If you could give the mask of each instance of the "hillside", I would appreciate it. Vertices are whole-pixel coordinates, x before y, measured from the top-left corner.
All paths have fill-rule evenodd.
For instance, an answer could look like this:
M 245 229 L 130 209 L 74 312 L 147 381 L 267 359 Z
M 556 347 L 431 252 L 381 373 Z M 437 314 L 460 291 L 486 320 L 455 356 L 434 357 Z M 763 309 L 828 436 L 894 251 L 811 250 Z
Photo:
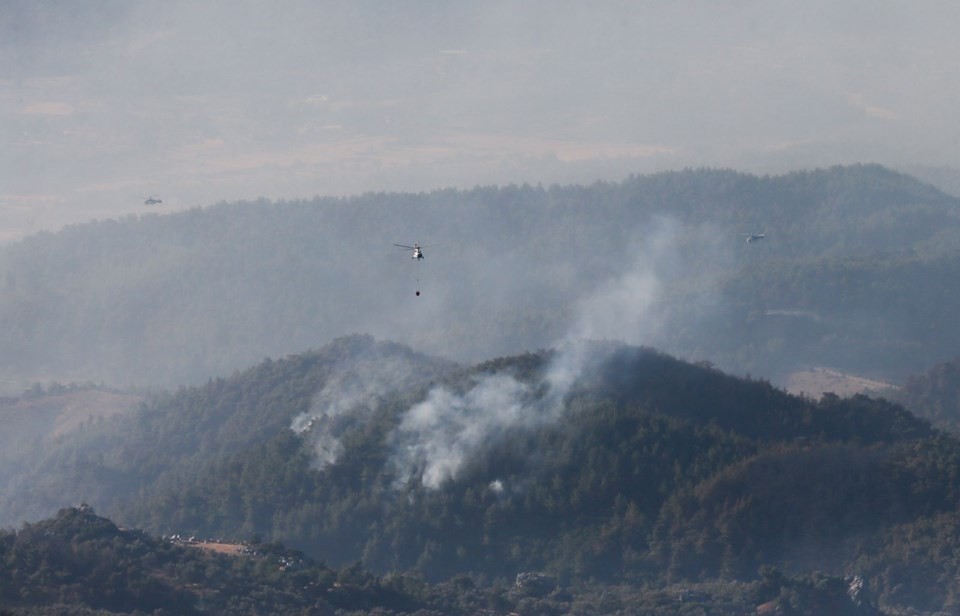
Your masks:
M 818 571 L 832 580 L 859 575 L 882 609 L 948 609 L 956 595 L 960 562 L 930 537 L 948 537 L 960 499 L 960 443 L 893 404 L 864 397 L 810 399 L 794 397 L 762 381 L 735 378 L 706 365 L 692 365 L 651 349 L 607 343 L 563 347 L 464 366 L 429 358 L 400 345 L 351 336 L 308 353 L 262 363 L 236 375 L 148 399 L 137 412 L 93 433 L 81 431 L 18 461 L 19 471 L 0 496 L 5 520 L 39 519 L 72 502 L 87 501 L 124 525 L 155 534 L 281 541 L 317 560 L 342 568 L 359 560 L 377 575 L 411 571 L 433 584 L 446 584 L 465 574 L 480 586 L 510 586 L 521 572 L 541 572 L 563 588 L 595 583 L 658 590 L 717 584 L 736 594 L 764 582 L 774 569 L 797 581 Z M 825 589 L 835 582 L 805 582 Z
M 210 380 L 205 386 L 148 396 L 136 413 L 106 421 L 83 423 L 77 430 L 43 446 L 0 452 L 0 479 L 7 475 L 5 498 L 0 499 L 0 523 L 16 523 L 45 516 L 72 502 L 96 502 L 104 511 L 119 501 L 137 497 L 134 491 L 180 469 L 190 472 L 191 464 L 201 464 L 263 445 L 279 435 L 290 434 L 292 418 L 309 410 L 315 394 L 329 378 L 334 383 L 348 373 L 393 367 L 394 388 L 416 387 L 418 383 L 426 382 L 453 368 L 450 362 L 428 358 L 396 344 L 374 342 L 371 338 L 357 336 L 333 341 L 318 352 L 292 356 L 282 361 L 268 360 L 229 379 Z M 34 400 L 20 400 L 13 405 L 53 405 L 57 394 Z
M 140 531 L 119 528 L 108 519 L 97 516 L 88 505 L 60 510 L 54 518 L 23 526 L 18 532 L 0 533 L 0 557 L 6 565 L 0 571 L 0 608 L 5 608 L 4 614 L 195 614 L 258 613 L 285 614 L 350 612 L 392 608 L 403 613 L 422 606 L 420 600 L 403 587 L 404 579 L 379 580 L 357 567 L 337 572 L 279 544 L 246 544 L 243 555 L 215 554 L 163 539 L 156 539 Z
M 903 388 L 894 394 L 895 399 L 902 403 L 918 415 L 925 418 L 935 425 L 956 433 L 960 428 L 960 358 L 955 358 L 949 361 L 939 363 L 923 374 L 915 375 L 908 379 Z
M 367 194 L 354 197 L 224 203 L 169 215 L 153 214 L 72 226 L 0 247 L 0 319 L 0 383 L 93 381 L 122 386 L 176 386 L 230 373 L 266 357 L 282 357 L 357 332 L 398 341 L 433 354 L 467 362 L 552 346 L 572 337 L 609 338 L 653 346 L 693 361 L 708 360 L 725 370 L 783 381 L 790 372 L 822 365 L 876 379 L 897 381 L 955 355 L 960 325 L 952 318 L 960 298 L 942 281 L 955 279 L 960 269 L 958 200 L 912 178 L 872 164 L 767 176 L 707 169 L 663 173 L 586 186 L 503 186 L 413 194 Z M 424 244 L 426 259 L 418 265 L 393 244 Z M 764 241 L 744 242 L 746 234 L 765 232 Z
M 592 584 L 561 586 L 547 576 L 531 573 L 518 576 L 514 584 L 479 588 L 469 577 L 459 577 L 447 583 L 432 585 L 406 575 L 375 576 L 356 564 L 338 571 L 279 544 L 245 543 L 241 554 L 216 554 L 193 544 L 154 538 L 140 531 L 120 528 L 85 505 L 60 510 L 55 517 L 25 526 L 17 532 L 0 532 L 0 613 L 5 615 L 206 614 L 415 614 L 419 616 L 485 614 L 491 615 L 576 613 L 588 616 L 621 612 L 667 615 L 707 607 L 718 616 L 746 614 L 759 610 L 785 610 L 791 613 L 828 613 L 872 616 L 878 614 L 859 578 L 843 579 L 820 575 L 791 578 L 770 570 L 757 582 L 690 584 L 654 590 Z
M 105 390 L 91 386 L 61 386 L 55 385 L 48 389 L 36 386 L 27 391 L 21 398 L 0 401 L 0 421 L 6 427 L 0 435 L 0 449 L 9 454 L 14 448 L 34 446 L 38 443 L 63 437 L 82 428 L 86 424 L 104 421 L 134 411 L 142 400 L 141 396 Z
M 805 395 L 818 398 L 825 394 L 830 393 L 843 397 L 848 397 L 858 394 L 875 394 L 879 392 L 886 393 L 897 390 L 897 385 L 864 378 L 823 367 L 814 367 L 809 370 L 799 371 L 791 374 L 786 384 L 787 391 L 796 395 Z

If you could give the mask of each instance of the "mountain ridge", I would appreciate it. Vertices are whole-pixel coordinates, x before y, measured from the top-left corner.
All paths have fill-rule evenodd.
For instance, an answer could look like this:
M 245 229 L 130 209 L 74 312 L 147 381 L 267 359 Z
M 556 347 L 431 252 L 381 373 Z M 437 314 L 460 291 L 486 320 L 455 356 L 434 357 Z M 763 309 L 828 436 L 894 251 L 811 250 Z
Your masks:
M 16 360 L 7 362 L 7 381 L 108 382 L 115 385 L 166 386 L 194 383 L 247 366 L 265 356 L 284 356 L 354 332 L 365 332 L 458 360 L 474 361 L 551 346 L 580 329 L 596 329 L 603 338 L 616 303 L 630 301 L 637 315 L 616 332 L 632 344 L 649 344 L 692 360 L 709 360 L 729 371 L 778 378 L 793 365 L 782 346 L 801 347 L 803 365 L 834 364 L 824 359 L 852 347 L 837 369 L 901 379 L 949 356 L 940 336 L 900 329 L 905 312 L 937 306 L 929 280 L 955 273 L 960 225 L 960 201 L 906 175 L 875 165 L 855 165 L 759 177 L 730 170 L 692 169 L 579 186 L 508 186 L 412 193 L 373 193 L 342 198 L 224 203 L 166 215 L 148 214 L 67 227 L 0 247 L 0 316 L 11 325 L 0 334 L 0 349 Z M 848 305 L 833 289 L 839 282 L 879 276 L 897 287 L 926 283 L 885 295 L 861 288 L 866 304 Z M 856 352 L 876 321 L 884 328 L 889 350 Z M 392 244 L 425 244 L 426 261 L 414 265 Z M 819 314 L 816 325 L 788 316 L 757 320 L 769 311 Z M 768 287 L 786 284 L 798 292 L 771 299 Z M 746 244 L 743 235 L 765 232 L 765 241 Z M 863 312 L 861 320 L 849 318 L 853 309 Z
M 934 586 L 956 563 L 940 559 L 932 583 L 905 577 L 895 565 L 906 557 L 892 537 L 924 525 L 939 530 L 960 500 L 960 442 L 890 403 L 861 396 L 846 400 L 828 396 L 820 401 L 794 397 L 761 380 L 746 380 L 676 359 L 653 349 L 602 343 L 587 346 L 570 387 L 556 391 L 557 368 L 571 366 L 571 350 L 559 349 L 499 358 L 469 366 L 434 361 L 405 347 L 362 336 L 337 340 L 315 352 L 265 362 L 233 376 L 158 396 L 84 450 L 80 434 L 34 460 L 23 460 L 22 495 L 7 486 L 2 503 L 11 504 L 69 499 L 90 501 L 126 525 L 153 533 L 248 538 L 258 534 L 340 567 L 359 560 L 378 575 L 411 570 L 440 585 L 457 575 L 500 581 L 534 570 L 571 582 L 594 580 L 659 587 L 717 579 L 746 584 L 758 581 L 758 568 L 774 567 L 793 577 L 819 569 L 832 576 L 862 575 L 878 598 L 903 606 L 947 600 L 954 586 Z M 425 446 L 433 441 L 463 443 L 463 459 L 436 483 L 427 482 L 432 455 L 448 451 Z M 477 411 L 515 408 L 479 442 L 461 440 Z M 451 410 L 440 432 L 411 432 L 410 421 L 439 399 Z M 312 403 L 343 398 L 353 402 L 337 409 Z M 306 412 L 315 422 L 307 431 L 298 430 L 297 418 Z M 414 466 L 403 463 L 410 450 L 423 452 Z M 367 384 L 392 374 L 376 388 Z M 885 546 L 866 553 L 865 545 Z

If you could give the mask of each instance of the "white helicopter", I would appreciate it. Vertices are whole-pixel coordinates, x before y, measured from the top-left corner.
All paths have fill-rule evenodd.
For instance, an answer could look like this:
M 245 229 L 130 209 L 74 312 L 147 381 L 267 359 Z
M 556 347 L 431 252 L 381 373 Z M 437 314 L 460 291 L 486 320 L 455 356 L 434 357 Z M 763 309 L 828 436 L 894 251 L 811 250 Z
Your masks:
M 424 255 L 422 249 L 418 243 L 416 243 L 412 246 L 398 244 L 394 244 L 394 246 L 410 250 L 412 250 L 412 254 L 411 258 L 417 260 L 424 260 Z
M 756 233 L 754 234 L 743 234 L 746 238 L 746 242 L 749 243 L 765 239 L 765 233 Z
M 425 257 L 422 248 L 417 242 L 413 246 L 398 244 L 393 245 L 397 247 L 412 251 L 411 258 L 417 262 L 417 285 L 419 286 L 420 279 L 419 268 L 420 263 Z M 421 293 L 419 288 L 415 291 L 415 296 L 419 297 Z

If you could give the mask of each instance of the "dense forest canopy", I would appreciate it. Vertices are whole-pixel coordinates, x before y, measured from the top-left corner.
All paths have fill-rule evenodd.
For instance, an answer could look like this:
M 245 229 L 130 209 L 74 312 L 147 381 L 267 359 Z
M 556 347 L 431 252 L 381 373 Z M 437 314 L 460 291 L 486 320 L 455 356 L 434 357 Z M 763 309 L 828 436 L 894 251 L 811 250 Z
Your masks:
M 598 342 L 498 358 L 471 365 L 438 360 L 401 345 L 357 336 L 339 339 L 315 351 L 263 362 L 245 371 L 174 392 L 147 396 L 138 411 L 77 427 L 75 431 L 0 459 L 0 501 L 7 526 L 52 515 L 67 503 L 88 502 L 123 525 L 153 534 L 283 542 L 317 561 L 344 568 L 358 561 L 377 575 L 411 574 L 434 585 L 465 576 L 481 587 L 507 587 L 525 571 L 550 579 L 550 590 L 595 583 L 625 585 L 635 592 L 715 583 L 726 589 L 708 592 L 714 603 L 753 586 L 821 571 L 819 584 L 844 589 L 841 579 L 859 576 L 878 604 L 893 609 L 947 609 L 955 603 L 960 562 L 931 537 L 950 537 L 960 500 L 960 442 L 894 404 L 865 397 L 812 399 L 792 396 L 764 381 L 735 378 L 705 364 L 693 365 L 649 348 Z M 744 601 L 801 601 L 767 590 Z M 926 574 L 913 575 L 918 559 Z
M 400 615 L 549 614 L 574 613 L 589 616 L 622 612 L 665 615 L 708 607 L 716 616 L 739 615 L 762 609 L 875 616 L 878 612 L 861 577 L 843 578 L 821 574 L 786 576 L 774 569 L 766 569 L 761 579 L 746 583 L 733 581 L 685 584 L 653 589 L 587 583 L 558 585 L 553 577 L 534 572 L 522 572 L 513 582 L 479 586 L 469 576 L 458 576 L 446 582 L 431 584 L 412 574 L 376 576 L 357 563 L 336 570 L 275 542 L 212 543 L 175 537 L 158 539 L 140 531 L 121 528 L 83 504 L 60 510 L 55 517 L 23 526 L 18 532 L 0 532 L 0 613 L 7 615 L 105 616 L 111 614 L 199 615 L 204 614 L 273 614 Z
M 413 194 L 375 193 L 346 198 L 224 203 L 163 216 L 150 214 L 72 226 L 55 233 L 43 233 L 0 247 L 0 315 L 6 325 L 0 333 L 1 377 L 14 395 L 34 381 L 91 381 L 122 385 L 172 386 L 231 372 L 261 359 L 316 348 L 341 335 L 365 332 L 457 360 L 471 361 L 551 346 L 571 337 L 609 338 L 650 345 L 692 360 L 709 360 L 726 370 L 778 379 L 798 366 L 821 365 L 897 380 L 956 355 L 955 289 L 942 283 L 960 270 L 958 200 L 908 176 L 874 165 L 858 165 L 767 176 L 709 169 L 668 172 L 582 186 L 503 186 Z M 416 264 L 392 244 L 425 244 L 426 260 Z M 745 236 L 764 232 L 765 240 L 746 243 Z

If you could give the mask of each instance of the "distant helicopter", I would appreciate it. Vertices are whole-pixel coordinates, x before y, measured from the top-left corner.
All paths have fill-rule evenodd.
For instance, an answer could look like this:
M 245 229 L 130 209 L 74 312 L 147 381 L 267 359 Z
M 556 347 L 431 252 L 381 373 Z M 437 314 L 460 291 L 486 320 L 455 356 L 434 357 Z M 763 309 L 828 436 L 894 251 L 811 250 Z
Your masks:
M 743 234 L 746 238 L 746 242 L 749 243 L 765 239 L 765 233 L 758 233 L 756 234 Z
M 412 250 L 412 254 L 411 258 L 417 260 L 422 260 L 425 258 L 421 248 L 419 244 L 415 243 L 413 246 L 394 244 L 394 246 L 410 250 Z
M 149 196 L 144 202 L 145 206 L 146 205 L 162 204 L 162 200 L 158 197 L 160 196 Z

